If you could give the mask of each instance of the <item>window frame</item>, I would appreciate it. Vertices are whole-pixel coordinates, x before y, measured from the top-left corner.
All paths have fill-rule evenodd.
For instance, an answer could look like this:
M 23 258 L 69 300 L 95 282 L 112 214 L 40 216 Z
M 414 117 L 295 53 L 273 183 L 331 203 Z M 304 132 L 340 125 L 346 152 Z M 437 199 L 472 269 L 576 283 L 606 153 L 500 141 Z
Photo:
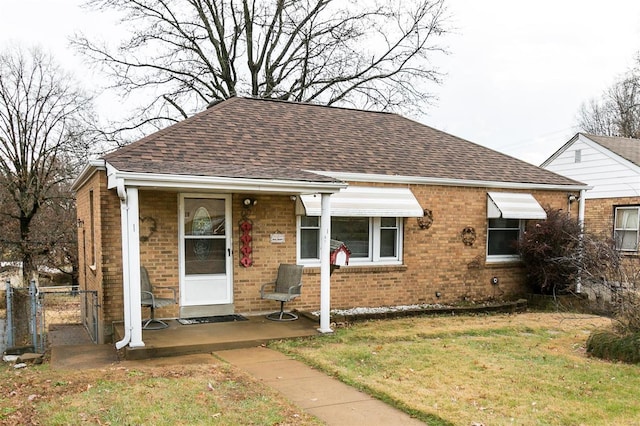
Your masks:
M 367 257 L 351 257 L 349 261 L 349 266 L 358 265 L 400 265 L 403 261 L 403 252 L 402 252 L 404 237 L 403 229 L 404 221 L 404 217 L 394 217 L 396 222 L 396 227 L 381 227 L 382 217 L 367 217 L 369 221 L 369 251 Z M 297 234 L 296 237 L 296 254 L 298 264 L 309 266 L 320 266 L 320 258 L 301 258 L 302 244 L 302 234 L 301 230 L 315 229 L 315 227 L 302 227 L 301 224 L 303 215 L 298 215 L 296 223 Z M 380 256 L 381 244 L 381 229 L 395 229 L 396 233 L 395 244 L 395 248 L 396 256 Z M 317 229 L 319 234 L 321 220 L 318 216 L 318 225 Z M 318 247 L 317 252 L 319 253 L 320 238 L 318 234 Z
M 614 206 L 613 229 L 613 238 L 616 250 L 628 254 L 637 254 L 640 250 L 639 244 L 640 242 L 640 205 L 626 205 L 622 206 Z M 637 226 L 634 228 L 617 228 L 618 216 L 618 210 L 636 210 L 637 218 Z M 617 237 L 617 231 L 629 232 L 634 230 L 636 235 L 636 240 L 635 249 L 624 249 L 619 245 Z
M 495 263 L 502 262 L 509 262 L 521 260 L 521 256 L 517 253 L 505 255 L 506 254 L 498 255 L 494 255 L 489 253 L 490 245 L 490 239 L 492 231 L 502 231 L 513 230 L 518 229 L 518 240 L 522 237 L 525 227 L 526 223 L 526 219 L 512 219 L 514 220 L 518 220 L 518 227 L 506 228 L 494 228 L 490 227 L 492 219 L 501 219 L 499 218 L 487 218 L 487 223 L 486 227 L 487 231 L 486 240 L 486 258 L 487 262 Z

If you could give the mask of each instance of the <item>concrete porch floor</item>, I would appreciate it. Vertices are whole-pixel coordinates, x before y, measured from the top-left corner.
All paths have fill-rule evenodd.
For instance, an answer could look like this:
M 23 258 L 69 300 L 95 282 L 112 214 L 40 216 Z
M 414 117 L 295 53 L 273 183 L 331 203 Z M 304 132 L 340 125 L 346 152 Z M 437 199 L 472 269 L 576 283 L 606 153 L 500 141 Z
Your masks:
M 312 336 L 318 335 L 319 323 L 310 319 L 304 315 L 300 315 L 299 320 L 280 322 L 267 320 L 264 316 L 245 316 L 247 321 L 224 322 L 216 323 L 182 325 L 176 320 L 166 320 L 168 328 L 157 330 L 143 330 L 142 338 L 145 346 L 140 348 L 124 348 L 124 358 L 130 360 L 135 360 L 159 357 L 177 356 L 259 346 L 273 340 Z M 115 323 L 114 328 L 114 338 L 119 341 L 124 334 L 124 323 Z

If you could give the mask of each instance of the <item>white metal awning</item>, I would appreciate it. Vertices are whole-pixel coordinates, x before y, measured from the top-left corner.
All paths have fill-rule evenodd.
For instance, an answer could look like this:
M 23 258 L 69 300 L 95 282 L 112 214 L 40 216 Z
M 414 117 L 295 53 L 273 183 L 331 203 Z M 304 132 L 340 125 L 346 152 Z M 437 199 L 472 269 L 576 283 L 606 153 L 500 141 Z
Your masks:
M 350 186 L 337 193 L 331 195 L 331 216 L 351 217 L 355 216 L 366 217 L 423 217 L 424 211 L 409 188 L 364 187 L 360 186 Z M 320 216 L 320 195 L 316 194 L 300 195 L 300 203 L 298 204 L 297 215 Z
M 517 219 L 546 219 L 547 216 L 545 211 L 531 194 L 523 193 L 488 192 L 487 205 L 487 218 L 494 218 Z

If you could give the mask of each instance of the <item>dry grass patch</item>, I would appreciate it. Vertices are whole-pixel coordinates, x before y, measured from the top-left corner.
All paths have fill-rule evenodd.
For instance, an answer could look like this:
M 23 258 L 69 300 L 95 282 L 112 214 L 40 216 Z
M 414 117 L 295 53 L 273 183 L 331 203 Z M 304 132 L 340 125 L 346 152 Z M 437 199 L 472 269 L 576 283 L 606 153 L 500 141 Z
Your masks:
M 529 313 L 516 315 L 411 318 L 360 323 L 322 338 L 278 343 L 277 348 L 289 352 L 343 380 L 401 408 L 430 424 L 461 424 L 482 423 L 488 425 L 513 424 L 525 425 L 554 424 L 637 424 L 640 413 L 640 402 L 636 397 L 640 382 L 639 366 L 608 363 L 585 355 L 585 342 L 592 330 L 611 324 L 609 319 L 588 315 Z
M 32 366 L 17 370 L 6 364 L 0 367 L 0 425 L 30 424 L 49 425 L 88 424 L 189 425 L 318 425 L 322 423 L 306 414 L 273 391 L 249 376 L 224 363 L 212 363 L 204 365 L 145 365 L 141 364 L 122 366 L 116 364 L 111 368 L 79 371 L 52 371 L 48 365 Z

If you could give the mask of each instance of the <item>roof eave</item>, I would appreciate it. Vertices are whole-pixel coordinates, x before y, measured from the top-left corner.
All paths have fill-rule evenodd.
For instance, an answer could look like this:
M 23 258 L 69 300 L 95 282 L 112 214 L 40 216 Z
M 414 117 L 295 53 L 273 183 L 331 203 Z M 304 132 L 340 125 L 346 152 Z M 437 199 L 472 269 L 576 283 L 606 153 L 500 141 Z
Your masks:
M 574 143 L 582 137 L 585 136 L 581 133 L 576 133 L 571 139 L 564 144 L 555 152 L 540 165 L 541 168 L 545 168 L 548 165 L 564 152 Z
M 574 184 L 554 184 L 511 182 L 494 181 L 472 180 L 441 178 L 412 176 L 367 174 L 359 173 L 338 172 L 316 171 L 310 171 L 314 173 L 330 177 L 344 181 L 401 184 L 436 185 L 449 186 L 473 187 L 494 188 L 510 189 L 543 190 L 563 190 L 576 191 L 593 189 L 593 187 L 588 185 L 577 182 Z
M 190 190 L 203 191 L 208 190 L 242 192 L 283 193 L 335 193 L 348 186 L 347 182 L 330 182 L 305 181 L 282 179 L 265 179 L 205 176 L 144 173 L 119 171 L 107 162 L 108 189 L 117 188 L 117 182 L 122 180 L 125 186 L 133 186 L 143 188 L 150 188 L 172 190 Z
M 71 189 L 74 191 L 76 191 L 81 187 L 98 171 L 106 169 L 105 161 L 102 159 L 92 159 L 85 165 L 76 178 L 72 184 Z

